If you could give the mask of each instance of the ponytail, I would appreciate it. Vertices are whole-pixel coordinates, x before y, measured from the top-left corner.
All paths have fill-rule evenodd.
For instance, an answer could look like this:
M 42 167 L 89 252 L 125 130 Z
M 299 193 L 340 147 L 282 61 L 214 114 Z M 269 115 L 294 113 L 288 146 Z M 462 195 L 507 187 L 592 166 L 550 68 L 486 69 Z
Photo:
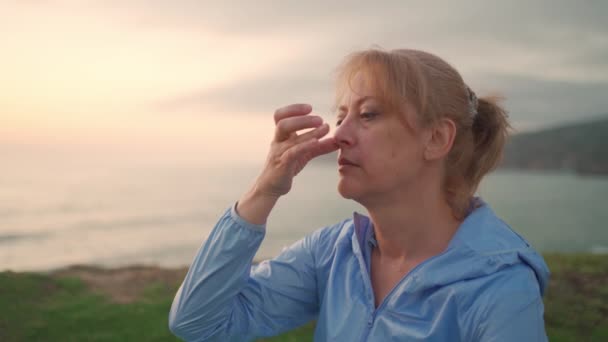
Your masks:
M 478 99 L 477 113 L 473 118 L 472 130 L 473 138 L 473 148 L 470 163 L 464 175 L 467 183 L 472 186 L 471 195 L 476 191 L 477 187 L 484 175 L 495 169 L 502 159 L 503 153 L 503 149 L 507 139 L 510 127 L 507 112 L 498 103 L 502 98 L 494 96 Z
M 448 201 L 456 217 L 460 219 L 464 218 L 472 208 L 471 200 L 484 176 L 497 167 L 503 156 L 503 149 L 509 133 L 510 127 L 507 113 L 503 107 L 499 105 L 500 97 L 496 96 L 485 97 L 477 99 L 472 91 L 468 90 L 469 95 L 468 99 L 469 107 L 468 114 L 470 119 L 469 124 L 460 126 L 462 130 L 448 158 L 447 172 L 444 187 L 446 191 Z

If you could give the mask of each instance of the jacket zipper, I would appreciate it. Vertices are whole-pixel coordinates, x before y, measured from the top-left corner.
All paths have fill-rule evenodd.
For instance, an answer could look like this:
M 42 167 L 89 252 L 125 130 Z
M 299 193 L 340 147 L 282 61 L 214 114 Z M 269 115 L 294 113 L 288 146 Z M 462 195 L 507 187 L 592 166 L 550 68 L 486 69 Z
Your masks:
M 439 257 L 448 252 L 448 248 L 439 254 L 429 258 L 419 264 L 411 270 L 395 284 L 377 308 L 374 306 L 375 300 L 371 279 L 363 260 L 361 249 L 360 245 L 360 252 L 357 258 L 359 261 L 360 267 L 364 276 L 364 282 L 368 291 L 368 299 L 372 308 L 373 308 L 371 315 L 367 322 L 365 332 L 362 337 L 362 341 L 366 341 L 372 326 L 379 312 L 385 307 L 387 302 L 399 286 L 409 278 L 423 266 L 432 260 Z M 369 257 L 371 261 L 371 253 Z

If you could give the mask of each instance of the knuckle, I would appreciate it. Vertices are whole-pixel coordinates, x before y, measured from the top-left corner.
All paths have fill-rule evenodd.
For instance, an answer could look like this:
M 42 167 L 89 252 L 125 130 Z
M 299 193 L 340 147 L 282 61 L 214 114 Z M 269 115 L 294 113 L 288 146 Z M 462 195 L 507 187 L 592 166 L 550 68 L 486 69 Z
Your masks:
M 280 132 L 284 132 L 286 129 L 286 121 L 282 120 L 277 123 L 277 131 Z
M 270 159 L 269 163 L 272 168 L 272 169 L 276 169 L 280 168 L 281 162 L 280 158 L 271 158 L 271 161 Z
M 277 122 L 278 122 L 280 118 L 282 112 L 282 108 L 278 108 L 280 109 L 276 109 L 273 116 L 276 123 Z
M 286 162 L 290 162 L 293 160 L 294 160 L 298 153 L 298 148 L 297 146 L 295 147 L 290 149 L 286 151 L 284 155 L 285 159 Z
M 308 132 L 302 135 L 303 141 L 306 142 L 307 142 L 312 139 L 316 138 L 319 134 L 318 130 L 315 130 Z
M 288 148 L 290 146 L 284 143 L 280 143 L 278 144 L 277 144 L 273 153 L 276 158 L 280 158 L 280 157 Z

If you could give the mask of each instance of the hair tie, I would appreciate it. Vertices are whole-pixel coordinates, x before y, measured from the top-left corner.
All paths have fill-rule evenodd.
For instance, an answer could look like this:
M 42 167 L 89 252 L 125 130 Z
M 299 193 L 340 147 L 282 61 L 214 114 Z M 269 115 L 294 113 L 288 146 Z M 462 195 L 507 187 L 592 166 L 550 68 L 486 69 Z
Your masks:
M 478 99 L 475 93 L 467 86 L 466 87 L 468 94 L 468 98 L 469 112 L 472 117 L 475 117 L 478 113 L 477 106 L 478 108 Z

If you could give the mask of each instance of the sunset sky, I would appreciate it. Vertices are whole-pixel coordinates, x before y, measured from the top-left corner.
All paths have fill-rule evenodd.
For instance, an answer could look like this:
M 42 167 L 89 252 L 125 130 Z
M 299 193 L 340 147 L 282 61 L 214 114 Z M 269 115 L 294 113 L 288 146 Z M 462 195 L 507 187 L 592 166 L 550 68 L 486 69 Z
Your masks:
M 426 1 L 340 2 L 308 1 L 281 1 L 39 0 L 0 0 L 0 154 L 14 157 L 53 153 L 139 156 L 156 160 L 186 161 L 209 160 L 262 160 L 273 130 L 272 113 L 275 108 L 294 102 L 311 102 L 315 111 L 334 123 L 329 111 L 332 95 L 331 72 L 344 55 L 355 50 L 376 46 L 388 49 L 408 47 L 434 52 L 455 66 L 478 94 L 502 92 L 516 130 L 524 131 L 608 114 L 608 1 L 466 1 L 459 7 L 447 6 L 448 2 Z

